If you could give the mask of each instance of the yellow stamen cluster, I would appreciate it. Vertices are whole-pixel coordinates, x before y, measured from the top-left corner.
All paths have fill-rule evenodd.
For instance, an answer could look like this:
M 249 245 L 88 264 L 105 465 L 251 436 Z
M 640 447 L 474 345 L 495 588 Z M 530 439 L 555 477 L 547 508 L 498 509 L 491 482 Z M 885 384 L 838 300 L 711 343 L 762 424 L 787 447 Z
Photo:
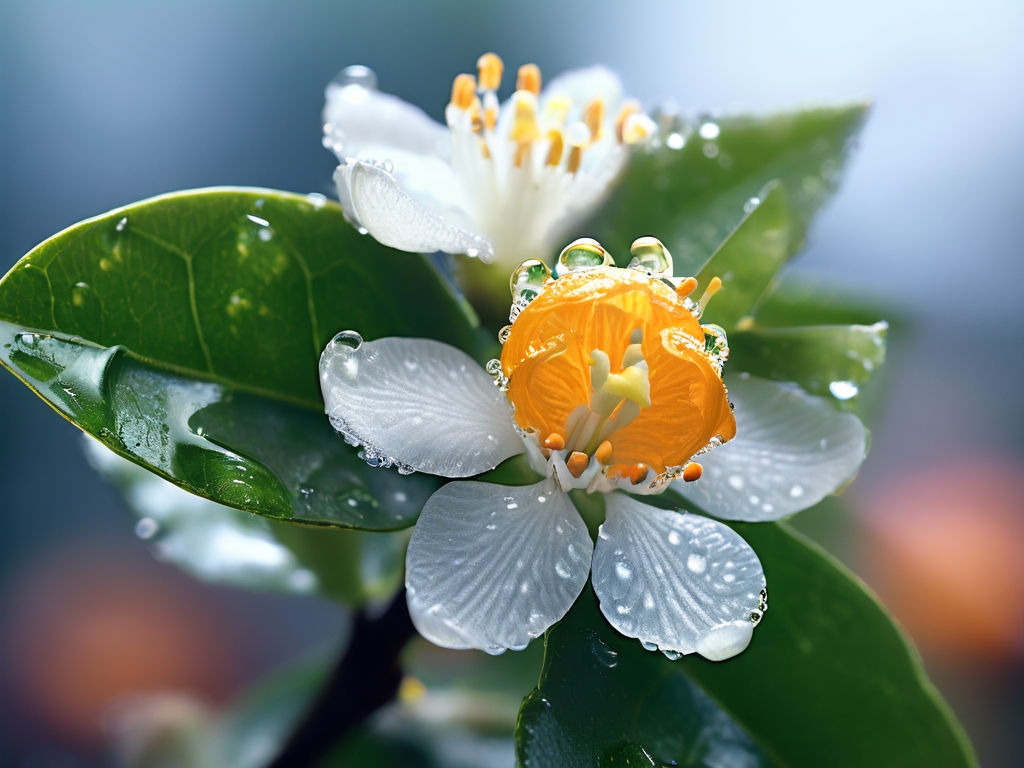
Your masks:
M 542 115 L 538 114 L 538 102 L 542 84 L 541 70 L 532 62 L 519 67 L 516 78 L 516 89 L 511 101 L 513 112 L 506 138 L 514 144 L 513 165 L 521 168 L 532 155 L 534 145 L 546 142 L 546 148 L 541 149 L 545 167 L 562 168 L 571 175 L 580 172 L 586 149 L 601 140 L 605 134 L 606 104 L 598 97 L 580 107 L 577 122 L 567 125 L 574 105 L 565 96 L 555 95 L 548 99 Z M 477 75 L 459 74 L 453 83 L 450 107 L 469 115 L 472 130 L 479 135 L 481 156 L 488 159 L 494 156 L 494 147 L 490 145 L 498 126 L 500 108 L 496 93 L 500 87 L 505 65 L 497 54 L 491 52 L 481 55 L 477 62 Z M 654 129 L 652 121 L 643 113 L 638 103 L 632 100 L 623 106 L 613 124 L 615 139 L 621 144 L 636 144 L 650 137 Z

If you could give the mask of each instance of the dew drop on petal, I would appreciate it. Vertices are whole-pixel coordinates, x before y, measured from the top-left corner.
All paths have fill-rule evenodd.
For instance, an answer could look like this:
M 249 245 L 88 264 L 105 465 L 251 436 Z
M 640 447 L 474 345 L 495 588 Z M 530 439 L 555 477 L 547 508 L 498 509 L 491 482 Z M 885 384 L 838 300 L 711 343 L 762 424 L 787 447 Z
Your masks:
M 352 65 L 345 68 L 338 73 L 331 83 L 339 87 L 352 86 L 358 86 L 370 90 L 376 90 L 377 86 L 377 77 L 373 70 L 363 65 Z
M 695 553 L 688 555 L 687 564 L 688 569 L 693 572 L 699 574 L 705 571 L 707 564 L 707 560 L 705 556 Z
M 837 399 L 845 401 L 854 397 L 858 394 L 859 390 L 858 386 L 854 382 L 848 381 L 834 381 L 829 384 L 829 392 Z
M 697 641 L 696 650 L 701 656 L 713 661 L 721 661 L 732 657 L 743 651 L 749 644 L 752 637 L 754 626 L 750 621 L 734 621 L 716 627 L 708 632 Z

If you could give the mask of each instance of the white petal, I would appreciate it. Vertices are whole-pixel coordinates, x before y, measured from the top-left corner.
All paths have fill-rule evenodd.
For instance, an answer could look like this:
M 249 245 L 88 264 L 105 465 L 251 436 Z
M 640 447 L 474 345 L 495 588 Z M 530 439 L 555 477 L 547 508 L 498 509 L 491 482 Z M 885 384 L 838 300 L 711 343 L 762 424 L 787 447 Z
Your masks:
M 465 477 L 483 472 L 523 450 L 522 442 L 512 425 L 512 415 L 505 396 L 495 386 L 492 378 L 470 357 L 456 348 L 434 340 L 391 337 L 359 344 L 355 349 L 335 339 L 323 351 L 320 362 L 321 386 L 328 415 L 334 427 L 352 443 L 364 445 L 368 457 L 382 464 L 449 477 Z
M 494 249 L 491 240 L 470 228 L 468 213 L 456 206 L 442 207 L 442 201 L 418 200 L 400 184 L 398 179 L 375 161 L 353 160 L 339 166 L 335 174 L 339 195 L 347 214 L 381 243 L 405 251 L 427 253 L 437 251 L 478 257 L 485 262 L 493 261 Z
M 344 85 L 330 84 L 326 90 L 326 100 L 323 114 L 325 141 L 340 159 L 362 155 L 379 156 L 383 161 L 392 150 L 421 155 L 432 155 L 446 160 L 450 154 L 451 143 L 448 129 L 430 118 L 420 109 L 392 95 L 354 84 Z
M 704 469 L 702 477 L 693 483 L 674 482 L 673 488 L 716 517 L 755 522 L 779 519 L 809 507 L 840 488 L 854 476 L 866 455 L 866 432 L 858 418 L 852 414 L 840 411 L 824 399 L 809 395 L 795 385 L 780 383 L 756 377 L 736 377 L 727 382 L 730 400 L 734 403 L 737 433 L 734 439 L 698 458 Z
M 554 95 L 568 96 L 580 110 L 597 97 L 604 101 L 606 113 L 611 112 L 613 120 L 623 96 L 623 87 L 621 81 L 615 72 L 603 66 L 590 66 L 565 71 L 550 81 L 543 91 L 542 99 L 544 103 Z
M 415 527 L 407 552 L 406 581 L 409 612 L 420 634 L 437 645 L 453 648 L 476 648 L 492 653 L 521 649 L 565 615 L 585 585 L 592 555 L 592 545 L 586 527 L 566 495 L 546 480 L 531 486 L 503 486 L 480 482 L 458 482 L 446 484 L 429 499 Z
M 763 609 L 764 574 L 757 556 L 741 537 L 724 524 L 704 517 L 651 507 L 619 492 L 607 495 L 607 518 L 601 527 L 593 563 L 593 583 L 603 614 L 619 632 L 670 653 L 697 653 L 715 661 L 731 657 L 745 649 Z

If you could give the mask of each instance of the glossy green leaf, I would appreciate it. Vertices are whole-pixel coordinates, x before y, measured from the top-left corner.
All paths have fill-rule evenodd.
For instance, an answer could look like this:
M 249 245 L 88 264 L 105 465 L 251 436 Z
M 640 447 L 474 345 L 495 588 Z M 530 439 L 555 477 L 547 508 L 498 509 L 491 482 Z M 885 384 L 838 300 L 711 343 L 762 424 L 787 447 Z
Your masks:
M 775 380 L 796 382 L 809 392 L 821 395 L 832 395 L 844 400 L 856 395 L 860 387 L 878 371 L 885 359 L 888 326 L 884 321 L 871 325 L 818 326 L 735 331 L 729 335 L 731 371 L 744 371 Z
M 718 276 L 723 282 L 723 287 L 714 297 L 705 318 L 729 330 L 742 318 L 747 315 L 763 294 L 768 291 L 776 274 L 794 253 L 791 218 L 789 207 L 781 184 L 773 183 L 768 186 L 763 199 L 743 220 L 715 252 L 696 276 L 699 286 L 706 287 L 713 277 Z
M 303 523 L 369 529 L 389 529 L 410 526 L 434 483 L 369 470 L 329 427 L 318 391 L 318 354 L 337 330 L 356 329 L 367 338 L 417 334 L 472 349 L 477 339 L 471 316 L 424 257 L 387 249 L 350 227 L 338 206 L 316 199 L 265 190 L 213 189 L 169 195 L 133 205 L 74 226 L 33 249 L 0 283 L 0 360 L 67 418 L 120 454 L 192 492 L 233 507 Z
M 800 248 L 810 219 L 835 188 L 848 149 L 866 117 L 867 104 L 857 103 L 843 106 L 811 109 L 760 117 L 738 115 L 702 122 L 663 119 L 656 148 L 634 154 L 626 174 L 607 205 L 581 234 L 595 237 L 618 256 L 627 253 L 632 240 L 644 234 L 660 238 L 673 253 L 676 275 L 694 275 L 763 195 L 765 184 L 778 179 L 785 187 L 791 213 L 793 253 Z
M 687 768 L 712 765 L 772 766 L 749 735 L 684 674 L 684 664 L 644 650 L 637 641 L 618 634 L 601 616 L 589 584 L 568 615 L 548 632 L 545 641 L 545 657 L 539 685 L 523 702 L 516 730 L 517 757 L 522 768 L 561 768 L 565 766 L 676 766 Z
M 595 609 L 592 593 L 586 592 L 566 619 L 547 634 L 545 663 L 538 689 L 525 699 L 517 730 L 517 752 L 522 766 L 604 765 L 604 756 L 635 760 L 630 765 L 689 765 L 690 755 L 720 738 L 712 727 L 706 735 L 684 716 L 696 700 L 687 680 L 695 684 L 749 735 L 760 754 L 773 764 L 808 768 L 879 765 L 919 765 L 960 768 L 977 764 L 961 729 L 924 675 L 919 659 L 881 607 L 856 579 L 831 557 L 780 523 L 735 526 L 757 552 L 767 576 L 769 607 L 747 651 L 728 661 L 716 663 L 689 656 L 674 662 L 614 633 Z M 725 739 L 735 749 L 750 749 L 750 743 L 735 735 Z M 707 715 L 699 722 L 714 723 Z
M 158 557 L 201 579 L 251 589 L 300 594 L 320 594 L 347 604 L 360 604 L 370 599 L 387 600 L 400 586 L 407 537 L 404 533 L 355 531 L 293 525 L 234 509 L 186 492 L 137 465 L 115 454 L 96 440 L 86 439 L 85 450 L 91 464 L 122 493 L 128 506 L 138 517 L 136 534 L 152 544 Z
M 891 322 L 902 315 L 899 308 L 892 306 L 880 306 L 864 297 L 837 288 L 794 276 L 788 276 L 778 287 L 763 299 L 757 307 L 754 316 L 759 326 L 774 328 L 826 325 L 873 325 L 885 318 Z

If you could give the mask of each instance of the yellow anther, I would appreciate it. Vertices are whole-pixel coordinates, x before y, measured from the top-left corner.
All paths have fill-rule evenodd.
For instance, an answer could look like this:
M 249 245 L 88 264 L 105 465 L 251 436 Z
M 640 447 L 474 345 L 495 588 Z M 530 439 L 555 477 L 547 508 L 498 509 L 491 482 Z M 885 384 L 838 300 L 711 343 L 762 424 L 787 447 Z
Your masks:
M 565 448 L 565 439 L 560 433 L 552 432 L 543 442 L 543 447 L 552 450 L 561 450 Z
M 483 122 L 487 129 L 493 131 L 496 125 L 499 111 L 497 106 L 491 106 L 484 109 L 483 114 Z
M 479 84 L 481 89 L 493 91 L 499 88 L 504 67 L 502 59 L 496 54 L 492 52 L 488 52 L 479 57 L 477 63 Z
M 754 318 L 748 314 L 736 322 L 736 329 L 740 331 L 748 331 L 754 328 L 755 324 Z
M 567 467 L 572 475 L 578 478 L 582 474 L 589 464 L 589 458 L 585 453 L 578 451 L 573 451 L 566 463 Z
M 684 467 L 682 477 L 685 482 L 692 482 L 697 480 L 701 477 L 703 469 L 701 465 L 695 462 L 688 462 Z
M 514 115 L 509 139 L 519 144 L 532 142 L 540 137 L 540 129 L 537 119 L 537 110 L 536 99 L 531 93 L 520 90 L 514 95 L 513 100 Z
M 491 158 L 491 153 L 487 142 L 481 135 L 480 140 L 480 144 L 481 154 L 482 158 L 486 160 Z
M 567 171 L 571 174 L 575 174 L 581 165 L 583 148 L 578 145 L 574 145 L 571 147 L 567 166 Z
M 590 142 L 596 142 L 601 138 L 604 115 L 604 104 L 603 100 L 599 98 L 594 98 L 585 108 L 583 112 L 582 121 L 586 126 L 590 133 Z
M 565 125 L 572 103 L 570 99 L 560 94 L 551 97 L 547 102 L 544 109 L 544 117 L 546 124 L 555 127 L 560 127 Z
M 539 95 L 541 91 L 541 73 L 539 67 L 535 64 L 530 63 L 521 66 L 518 71 L 517 76 L 516 91 L 529 91 L 535 95 Z
M 642 113 L 630 114 L 624 121 L 622 129 L 622 142 L 629 145 L 639 144 L 645 141 L 653 135 L 658 128 L 652 119 Z
M 676 290 L 677 296 L 681 299 L 683 299 L 690 295 L 697 287 L 697 280 L 693 277 L 686 277 L 677 285 Z
M 628 100 L 622 106 L 617 116 L 615 125 L 617 138 L 621 144 L 624 140 L 624 129 L 626 120 L 632 115 L 641 112 L 641 106 L 639 102 L 634 100 Z
M 703 313 L 711 299 L 720 289 L 722 286 L 722 282 L 720 278 L 715 276 L 710 281 L 704 293 L 698 302 L 697 309 L 698 313 Z
M 564 139 L 561 130 L 556 128 L 548 131 L 547 136 L 549 143 L 549 150 L 545 163 L 549 166 L 557 166 L 560 164 L 564 148 Z
M 649 468 L 645 463 L 638 463 L 629 468 L 628 476 L 631 483 L 635 485 L 643 481 L 647 475 Z
M 472 75 L 466 74 L 458 74 L 453 82 L 451 97 L 451 104 L 457 108 L 465 110 L 470 108 L 473 104 L 475 100 L 476 84 L 476 80 Z
M 618 374 L 610 374 L 602 387 L 603 391 L 621 398 L 630 400 L 645 408 L 650 406 L 650 387 L 646 368 L 638 366 L 630 366 Z
M 594 457 L 601 465 L 607 465 L 611 463 L 611 458 L 613 450 L 610 441 L 604 440 L 598 447 L 594 453 Z

